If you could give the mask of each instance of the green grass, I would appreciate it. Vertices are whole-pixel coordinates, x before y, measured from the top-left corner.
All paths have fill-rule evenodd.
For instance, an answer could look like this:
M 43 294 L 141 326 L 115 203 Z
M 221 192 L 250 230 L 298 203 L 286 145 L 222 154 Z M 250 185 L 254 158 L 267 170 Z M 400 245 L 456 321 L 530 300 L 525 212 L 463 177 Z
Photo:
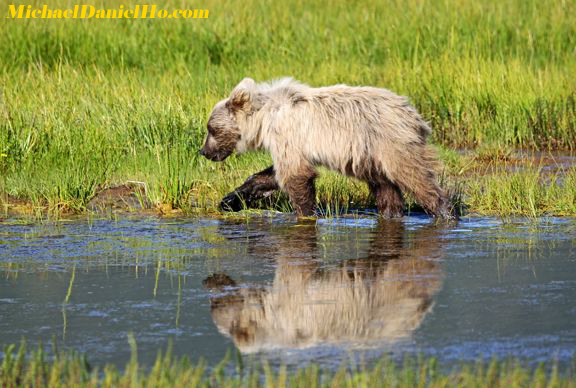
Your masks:
M 557 174 L 542 177 L 541 169 L 535 168 L 520 172 L 491 175 L 474 179 L 467 191 L 469 207 L 478 213 L 500 215 L 522 215 L 532 217 L 537 217 L 543 215 L 556 215 L 563 216 L 576 214 L 576 168 L 572 168 L 565 174 Z
M 484 387 L 575 387 L 576 383 L 572 372 L 562 371 L 552 364 L 529 368 L 515 361 L 494 361 L 487 363 L 480 361 L 474 364 L 463 364 L 449 372 L 442 370 L 435 359 L 406 359 L 402 366 L 388 359 L 379 360 L 374 366 L 345 365 L 335 372 L 312 365 L 288 371 L 285 367 L 274 369 L 264 362 L 258 362 L 252 365 L 244 365 L 239 356 L 234 362 L 226 359 L 212 369 L 208 369 L 204 362 L 192 363 L 185 358 L 173 358 L 169 352 L 159 354 L 153 367 L 146 370 L 138 363 L 135 340 L 130 340 L 132 348 L 132 359 L 121 372 L 113 365 L 107 365 L 102 368 L 92 367 L 85 356 L 69 352 L 57 352 L 55 357 L 48 357 L 42 348 L 27 353 L 25 345 L 6 347 L 4 357 L 0 366 L 0 385 L 4 387 L 40 387 L 198 387 L 365 387 Z
M 550 1 L 544 6 L 537 0 L 471 1 L 321 1 L 317 2 L 229 1 L 207 0 L 193 5 L 211 10 L 209 20 L 78 20 L 6 19 L 8 2 L 0 3 L 0 203 L 23 200 L 35 207 L 55 211 L 83 211 L 98 188 L 128 181 L 145 182 L 150 201 L 161 208 L 213 212 L 220 198 L 252 173 L 270 163 L 267 155 L 249 154 L 218 164 L 197 157 L 207 117 L 214 103 L 227 95 L 235 84 L 246 75 L 260 80 L 290 75 L 312 85 L 343 83 L 381 86 L 409 96 L 435 130 L 432 141 L 446 149 L 479 147 L 489 154 L 493 148 L 574 149 L 576 145 L 576 6 L 572 1 Z M 370 203 L 365 187 L 330 174 L 319 182 L 318 197 L 326 213 Z M 182 7 L 182 2 L 163 0 L 158 5 L 170 10 Z M 116 1 L 88 1 L 88 4 L 119 7 Z M 282 197 L 274 199 L 278 208 L 287 209 L 287 201 Z M 471 201 L 468 209 L 481 210 Z M 136 2 L 124 1 L 125 8 Z

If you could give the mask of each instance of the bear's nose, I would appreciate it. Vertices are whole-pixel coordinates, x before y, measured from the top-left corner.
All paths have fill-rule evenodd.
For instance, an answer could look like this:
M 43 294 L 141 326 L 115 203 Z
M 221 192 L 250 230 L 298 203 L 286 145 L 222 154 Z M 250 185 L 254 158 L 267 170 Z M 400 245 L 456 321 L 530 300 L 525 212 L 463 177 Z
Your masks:
M 202 156 L 205 156 L 205 152 L 203 148 L 199 150 L 199 154 Z

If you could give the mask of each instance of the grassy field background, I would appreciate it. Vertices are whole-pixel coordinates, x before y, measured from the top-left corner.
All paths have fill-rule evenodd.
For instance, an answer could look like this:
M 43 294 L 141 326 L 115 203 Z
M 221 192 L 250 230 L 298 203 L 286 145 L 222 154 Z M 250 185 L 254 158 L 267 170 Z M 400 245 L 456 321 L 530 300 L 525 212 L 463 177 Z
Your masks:
M 315 86 L 339 83 L 382 86 L 409 97 L 434 128 L 433 140 L 447 165 L 444 180 L 459 189 L 469 211 L 503 214 L 576 214 L 575 167 L 543 180 L 539 164 L 528 164 L 527 171 L 486 176 L 464 172 L 477 157 L 458 154 L 455 149 L 489 150 L 489 160 L 498 160 L 502 150 L 576 150 L 576 3 L 572 1 L 499 0 L 491 1 L 307 1 L 157 1 L 159 8 L 172 9 L 202 8 L 211 10 L 209 19 L 123 19 L 103 20 L 7 19 L 9 1 L 0 0 L 0 200 L 7 208 L 18 202 L 42 209 L 82 211 L 99 188 L 130 181 L 145 182 L 147 199 L 160 208 L 190 211 L 215 211 L 218 200 L 252 173 L 270 163 L 266 154 L 248 154 L 217 164 L 198 157 L 197 152 L 203 141 L 207 117 L 214 103 L 227 95 L 235 84 L 245 76 L 263 80 L 288 75 Z M 332 174 L 322 174 L 317 195 L 324 208 L 371 204 L 365 186 Z M 136 1 L 87 1 L 83 3 L 108 8 L 135 5 Z M 511 182 L 533 194 L 519 196 Z M 278 207 L 286 208 L 286 199 L 280 197 Z M 41 1 L 31 0 L 30 4 L 41 6 Z M 59 6 L 74 5 L 65 1 Z

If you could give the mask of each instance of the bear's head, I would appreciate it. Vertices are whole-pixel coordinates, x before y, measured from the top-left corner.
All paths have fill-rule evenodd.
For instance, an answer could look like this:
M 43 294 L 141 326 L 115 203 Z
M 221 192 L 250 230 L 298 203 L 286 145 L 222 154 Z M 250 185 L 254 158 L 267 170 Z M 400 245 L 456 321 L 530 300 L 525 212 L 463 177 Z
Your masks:
M 243 151 L 247 148 L 243 139 L 243 135 L 246 131 L 250 118 L 262 105 L 262 94 L 258 92 L 256 82 L 250 78 L 245 78 L 233 90 L 230 97 L 217 103 L 213 109 L 207 124 L 208 133 L 203 147 L 200 151 L 200 154 L 213 161 L 222 161 L 232 154 L 234 150 Z

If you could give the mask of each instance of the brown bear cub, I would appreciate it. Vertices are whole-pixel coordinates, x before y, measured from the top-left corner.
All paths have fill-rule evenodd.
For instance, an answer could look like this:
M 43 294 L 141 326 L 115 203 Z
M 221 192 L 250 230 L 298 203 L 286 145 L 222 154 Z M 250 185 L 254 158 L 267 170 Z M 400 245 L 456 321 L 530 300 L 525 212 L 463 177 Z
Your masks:
M 236 86 L 228 99 L 217 102 L 207 123 L 208 135 L 200 153 L 212 161 L 222 161 L 235 150 L 239 152 L 264 149 L 270 152 L 274 165 L 249 177 L 245 183 L 224 198 L 221 205 L 226 210 L 240 210 L 242 205 L 266 196 L 279 189 L 286 191 L 298 216 L 314 215 L 316 166 L 323 166 L 366 182 L 375 198 L 381 216 L 387 218 L 402 217 L 404 206 L 401 192 L 410 192 L 426 211 L 443 218 L 454 218 L 445 194 L 436 181 L 435 172 L 438 162 L 434 152 L 425 142 L 432 130 L 408 100 L 385 89 L 342 85 L 313 88 L 288 78 L 266 83 L 257 83 L 248 77 Z

